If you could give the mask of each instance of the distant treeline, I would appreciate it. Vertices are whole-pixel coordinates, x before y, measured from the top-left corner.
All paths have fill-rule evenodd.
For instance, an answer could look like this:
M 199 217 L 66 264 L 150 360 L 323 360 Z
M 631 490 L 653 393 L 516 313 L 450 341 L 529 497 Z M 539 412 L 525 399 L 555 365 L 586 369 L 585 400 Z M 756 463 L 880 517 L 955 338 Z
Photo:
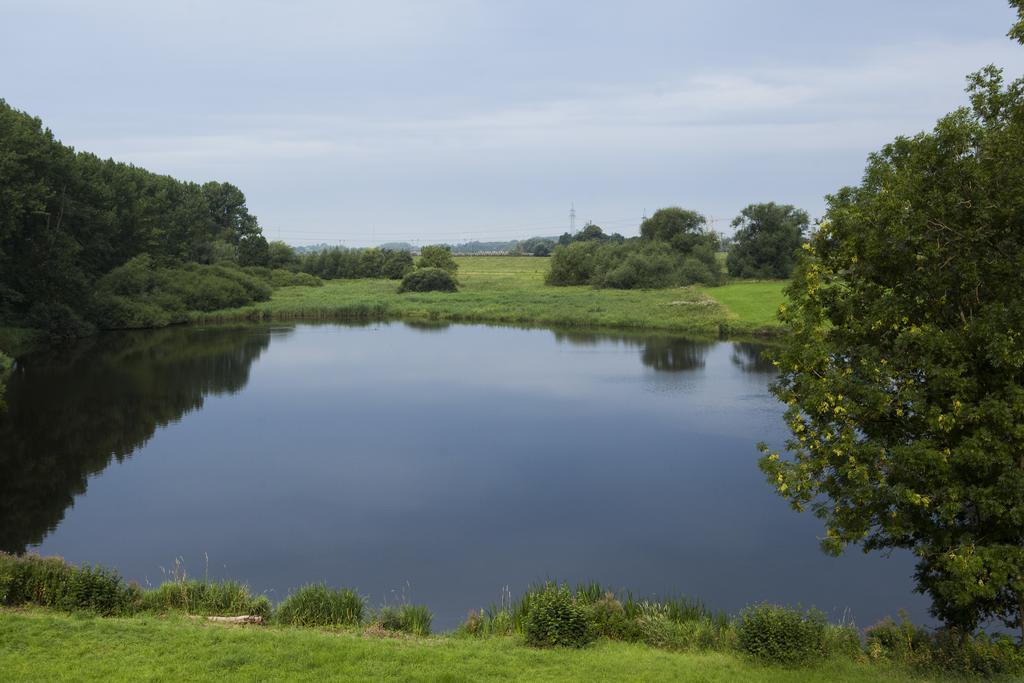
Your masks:
M 45 328 L 57 336 L 78 336 L 87 332 L 105 315 L 96 298 L 98 280 L 140 254 L 148 254 L 147 268 L 173 270 L 192 263 L 189 280 L 198 290 L 207 290 L 225 279 L 196 274 L 209 263 L 266 266 L 270 250 L 255 216 L 248 211 L 244 194 L 230 183 L 210 182 L 203 184 L 182 181 L 65 146 L 39 120 L 0 101 L 0 324 Z M 174 293 L 160 290 L 165 283 L 153 285 L 151 295 L 174 309 L 180 303 L 167 301 Z M 186 298 L 195 292 L 185 282 L 178 291 Z M 122 282 L 121 291 L 128 292 L 133 287 Z

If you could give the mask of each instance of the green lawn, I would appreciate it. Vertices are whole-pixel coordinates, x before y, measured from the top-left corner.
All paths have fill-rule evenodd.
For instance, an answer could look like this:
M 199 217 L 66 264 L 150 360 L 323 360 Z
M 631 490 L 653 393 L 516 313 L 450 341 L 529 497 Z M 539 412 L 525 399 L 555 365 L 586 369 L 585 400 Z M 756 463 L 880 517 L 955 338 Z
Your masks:
M 760 666 L 732 654 L 667 652 L 640 645 L 604 642 L 579 650 L 538 650 L 525 647 L 510 637 L 474 640 L 449 636 L 388 638 L 353 632 L 328 632 L 296 628 L 222 626 L 182 617 L 104 618 L 80 615 L 71 616 L 37 610 L 18 611 L 2 610 L 0 616 L 0 679 L 21 681 L 250 680 L 348 680 L 459 681 L 468 680 L 583 681 L 821 682 L 936 681 L 935 677 L 922 678 L 877 664 L 832 661 L 812 668 L 792 669 Z
M 414 320 L 472 321 L 544 325 L 650 329 L 716 335 L 770 334 L 779 331 L 773 317 L 781 296 L 774 298 L 762 290 L 782 289 L 779 283 L 751 283 L 753 301 L 743 302 L 743 283 L 719 288 L 686 287 L 655 290 L 600 290 L 589 287 L 550 287 L 543 284 L 549 259 L 534 257 L 457 257 L 461 287 L 458 293 L 397 293 L 397 282 L 384 280 L 334 280 L 319 288 L 293 287 L 278 289 L 268 303 L 196 316 L 198 322 L 212 322 L 245 319 L 326 319 L 352 317 L 390 317 Z M 729 300 L 718 297 L 718 290 L 731 290 Z

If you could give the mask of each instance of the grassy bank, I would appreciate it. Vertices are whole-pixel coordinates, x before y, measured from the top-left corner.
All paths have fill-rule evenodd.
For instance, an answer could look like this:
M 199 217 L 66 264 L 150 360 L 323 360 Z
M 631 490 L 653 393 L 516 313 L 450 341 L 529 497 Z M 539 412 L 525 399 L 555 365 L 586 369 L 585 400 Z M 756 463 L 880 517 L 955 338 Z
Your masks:
M 37 609 L 0 611 L 0 668 L 9 680 L 251 680 L 379 680 L 450 681 L 473 680 L 578 680 L 806 682 L 825 681 L 943 681 L 942 677 L 916 675 L 894 667 L 837 659 L 801 669 L 762 666 L 733 653 L 667 653 L 644 645 L 602 641 L 581 650 L 528 648 L 514 638 L 465 639 L 451 636 L 419 637 L 383 637 L 359 630 L 326 631 L 281 627 L 233 627 L 178 616 L 115 618 L 59 614 Z
M 617 290 L 586 287 L 554 287 L 543 285 L 549 259 L 533 257 L 458 257 L 460 288 L 458 293 L 397 293 L 397 283 L 386 280 L 334 280 L 318 288 L 296 287 L 277 289 L 270 301 L 246 307 L 194 315 L 194 321 L 207 323 L 246 320 L 330 319 L 359 318 L 399 318 L 409 320 L 441 320 L 662 330 L 720 336 L 733 335 L 773 335 L 780 330 L 773 317 L 782 299 L 782 282 L 742 282 L 718 288 L 687 287 L 658 290 Z

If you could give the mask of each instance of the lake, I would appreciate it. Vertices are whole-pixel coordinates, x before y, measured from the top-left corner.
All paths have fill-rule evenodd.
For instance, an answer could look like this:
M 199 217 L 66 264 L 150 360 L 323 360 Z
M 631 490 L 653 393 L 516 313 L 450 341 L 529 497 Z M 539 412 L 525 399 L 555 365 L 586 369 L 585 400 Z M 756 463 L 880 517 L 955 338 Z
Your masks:
M 864 627 L 904 607 L 915 620 L 926 621 L 926 600 L 912 593 L 913 559 L 906 553 L 864 556 L 857 548 L 840 558 L 827 557 L 817 547 L 822 528 L 814 516 L 797 514 L 767 485 L 756 464 L 758 440 L 781 446 L 786 434 L 781 405 L 767 391 L 774 373 L 756 344 L 469 325 L 432 326 L 377 322 L 361 326 L 314 324 L 235 327 L 187 327 L 100 335 L 64 350 L 28 355 L 13 375 L 7 392 L 8 412 L 0 417 L 0 550 L 36 552 L 115 567 L 128 579 L 157 585 L 179 558 L 191 576 L 235 577 L 278 602 L 293 588 L 314 581 L 356 588 L 375 606 L 406 600 L 430 606 L 438 629 L 453 629 L 470 610 L 498 602 L 506 586 L 515 595 L 536 580 L 592 580 L 642 595 L 691 595 L 730 613 L 758 600 L 817 606 L 835 620 L 845 617 Z

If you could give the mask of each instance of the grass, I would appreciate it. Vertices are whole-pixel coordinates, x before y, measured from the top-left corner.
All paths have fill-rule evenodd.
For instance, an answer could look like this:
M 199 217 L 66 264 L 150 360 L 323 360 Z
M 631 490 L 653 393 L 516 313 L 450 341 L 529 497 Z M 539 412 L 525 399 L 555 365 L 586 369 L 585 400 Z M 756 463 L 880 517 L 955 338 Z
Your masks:
M 246 320 L 388 318 L 431 321 L 465 321 L 566 326 L 648 329 L 716 335 L 771 335 L 781 330 L 773 317 L 781 298 L 782 283 L 740 283 L 718 288 L 685 287 L 654 290 L 616 290 L 585 287 L 550 287 L 543 283 L 549 259 L 536 257 L 458 257 L 460 289 L 457 293 L 397 293 L 398 282 L 383 280 L 331 280 L 322 287 L 291 287 L 276 290 L 271 301 L 240 308 L 195 315 L 194 321 L 207 323 Z
M 742 281 L 711 288 L 705 288 L 703 292 L 728 309 L 744 325 L 748 325 L 769 327 L 778 325 L 775 316 L 779 307 L 785 300 L 784 288 L 788 285 L 788 281 Z
M 423 638 L 410 636 L 385 638 L 357 630 L 331 632 L 285 627 L 237 627 L 211 624 L 181 616 L 118 618 L 58 614 L 38 609 L 0 611 L 0 669 L 8 680 L 44 681 L 83 680 L 121 681 L 146 679 L 167 680 L 393 680 L 424 681 L 503 680 L 554 681 L 608 681 L 799 682 L 899 682 L 956 680 L 915 674 L 884 664 L 834 659 L 809 667 L 791 669 L 764 666 L 731 653 L 684 653 L 660 651 L 644 645 L 602 641 L 581 650 L 528 648 L 514 638 L 465 639 L 448 636 Z

